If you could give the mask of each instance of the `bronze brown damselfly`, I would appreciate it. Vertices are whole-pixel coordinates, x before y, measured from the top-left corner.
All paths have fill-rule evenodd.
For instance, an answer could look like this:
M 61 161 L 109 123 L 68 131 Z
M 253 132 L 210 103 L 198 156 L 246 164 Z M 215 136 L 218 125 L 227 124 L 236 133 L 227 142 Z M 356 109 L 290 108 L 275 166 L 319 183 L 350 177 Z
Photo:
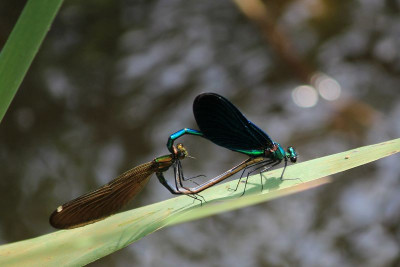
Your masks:
M 180 161 L 189 155 L 182 144 L 172 147 L 173 154 L 157 157 L 152 161 L 142 164 L 127 171 L 122 174 L 105 185 L 92 192 L 83 195 L 60 206 L 52 213 L 49 220 L 51 225 L 56 228 L 63 229 L 73 228 L 83 226 L 103 219 L 117 212 L 140 192 L 149 180 L 153 173 L 161 173 L 166 171 L 173 165 L 180 164 Z M 173 188 L 164 178 L 160 181 L 172 194 L 182 194 L 177 185 Z M 195 195 L 191 197 L 197 198 Z

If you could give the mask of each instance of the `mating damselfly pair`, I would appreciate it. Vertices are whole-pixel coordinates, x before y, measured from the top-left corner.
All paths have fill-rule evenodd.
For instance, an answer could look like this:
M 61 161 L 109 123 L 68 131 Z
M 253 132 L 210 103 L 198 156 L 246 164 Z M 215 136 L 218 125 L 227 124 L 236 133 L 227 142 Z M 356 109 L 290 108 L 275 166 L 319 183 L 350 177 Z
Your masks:
M 262 173 L 283 162 L 284 166 L 281 176 L 282 180 L 288 161 L 295 163 L 297 159 L 297 153 L 293 147 L 288 147 L 286 152 L 279 143 L 275 142 L 262 130 L 246 118 L 229 100 L 215 93 L 203 93 L 196 97 L 193 104 L 193 111 L 199 130 L 185 128 L 176 132 L 168 138 L 167 147 L 171 154 L 159 157 L 149 162 L 142 164 L 127 171 L 105 185 L 94 191 L 81 196 L 58 207 L 50 217 L 50 223 L 53 227 L 62 229 L 80 227 L 101 220 L 117 212 L 128 202 L 139 193 L 151 177 L 155 173 L 159 181 L 173 194 L 183 194 L 201 201 L 196 195 L 202 191 L 216 184 L 241 171 L 243 175 L 247 169 L 252 168 L 247 174 L 245 186 L 250 174 L 256 172 Z M 181 160 L 188 157 L 188 152 L 182 144 L 174 145 L 175 141 L 184 135 L 194 135 L 202 137 L 222 147 L 247 155 L 248 159 L 223 173 L 201 184 L 191 187 L 184 186 L 185 177 L 183 175 Z M 172 166 L 174 170 L 174 185 L 168 182 L 163 174 Z

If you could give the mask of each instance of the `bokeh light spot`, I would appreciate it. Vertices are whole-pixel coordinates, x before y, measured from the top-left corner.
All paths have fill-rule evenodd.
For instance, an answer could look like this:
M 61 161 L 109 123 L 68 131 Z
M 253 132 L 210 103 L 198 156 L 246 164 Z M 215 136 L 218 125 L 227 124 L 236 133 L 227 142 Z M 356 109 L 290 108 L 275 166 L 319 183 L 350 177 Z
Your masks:
M 324 74 L 319 73 L 319 74 L 314 75 L 313 79 L 312 77 L 312 82 L 315 87 L 318 91 L 322 98 L 326 99 L 324 100 L 332 101 L 336 100 L 340 97 L 341 93 L 341 87 L 339 83 L 336 80 L 329 76 Z
M 318 101 L 318 95 L 315 89 L 315 88 L 312 87 L 308 85 L 303 85 L 295 88 L 292 93 L 292 98 L 295 104 L 300 107 L 305 108 L 307 108 L 312 107 L 316 105 Z

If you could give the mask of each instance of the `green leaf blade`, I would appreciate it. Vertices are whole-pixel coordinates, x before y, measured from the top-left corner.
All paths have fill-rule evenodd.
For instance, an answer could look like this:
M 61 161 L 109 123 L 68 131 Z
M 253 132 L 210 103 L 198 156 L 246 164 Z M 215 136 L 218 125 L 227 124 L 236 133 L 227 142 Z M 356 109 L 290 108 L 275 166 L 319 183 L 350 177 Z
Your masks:
M 51 24 L 59 9 L 63 0 L 29 0 L 23 10 L 17 22 L 6 43 L 0 53 L 0 123 L 25 76 L 33 60 L 39 49 L 42 42 L 51 26 Z

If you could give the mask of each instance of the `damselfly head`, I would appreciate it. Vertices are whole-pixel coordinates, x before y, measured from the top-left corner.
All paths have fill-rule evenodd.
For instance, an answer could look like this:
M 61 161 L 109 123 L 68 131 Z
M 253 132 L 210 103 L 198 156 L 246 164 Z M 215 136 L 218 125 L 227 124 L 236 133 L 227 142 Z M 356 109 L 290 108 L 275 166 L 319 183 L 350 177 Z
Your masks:
M 292 163 L 296 163 L 298 154 L 296 152 L 294 148 L 290 146 L 290 147 L 287 148 L 287 150 L 286 157 L 289 158 Z
M 179 143 L 175 148 L 174 146 L 174 154 L 176 158 L 181 159 L 185 159 L 183 158 L 188 157 L 188 153 L 186 149 L 183 145 L 184 144 Z

